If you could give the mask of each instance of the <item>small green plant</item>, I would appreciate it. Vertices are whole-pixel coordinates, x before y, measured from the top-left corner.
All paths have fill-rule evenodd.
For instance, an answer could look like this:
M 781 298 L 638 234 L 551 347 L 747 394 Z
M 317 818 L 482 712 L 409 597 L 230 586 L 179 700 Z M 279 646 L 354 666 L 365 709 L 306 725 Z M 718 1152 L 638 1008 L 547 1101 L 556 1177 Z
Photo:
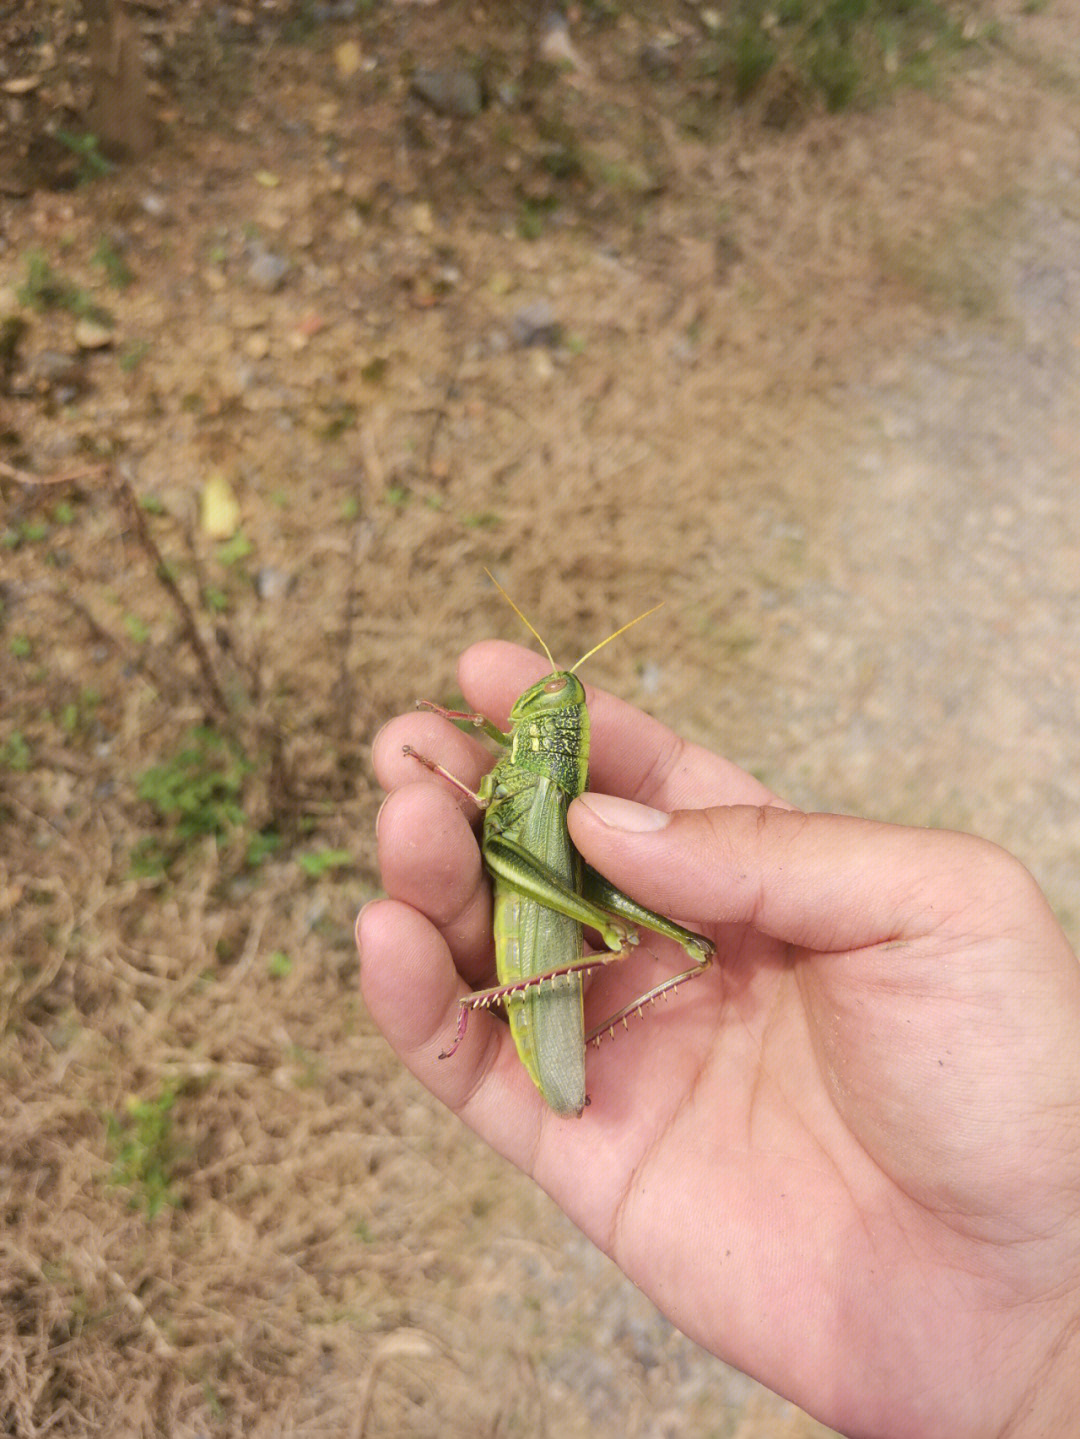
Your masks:
M 971 39 L 959 13 L 944 0 L 732 0 L 717 33 L 716 73 L 727 78 L 738 104 L 754 95 L 774 71 L 784 70 L 786 85 L 820 97 L 829 111 L 838 111 L 871 98 L 894 82 L 927 84 L 933 73 L 933 60 Z
M 160 873 L 184 849 L 209 835 L 224 839 L 246 822 L 242 803 L 244 783 L 250 767 L 231 742 L 211 727 L 199 727 L 191 732 L 183 748 L 166 761 L 143 772 L 137 783 L 137 796 L 151 806 L 159 823 L 165 827 L 164 839 L 149 837 L 137 846 L 132 858 L 136 874 L 148 875 Z
M 91 256 L 91 262 L 101 267 L 109 284 L 115 289 L 124 290 L 134 281 L 134 275 L 117 246 L 106 236 L 101 236 Z
M 334 399 L 325 407 L 328 418 L 318 431 L 319 438 L 326 442 L 332 442 L 356 425 L 358 414 L 355 406 L 343 399 Z
M 31 758 L 31 753 L 29 745 L 21 732 L 17 730 L 11 733 L 0 747 L 0 768 L 5 768 L 14 772 L 25 772 L 30 768 Z
M 123 626 L 129 638 L 137 645 L 144 645 L 149 637 L 150 631 L 145 621 L 140 616 L 130 613 L 123 615 Z
M 754 93 L 777 59 L 777 50 L 758 19 L 748 16 L 735 26 L 730 44 L 736 102 L 742 103 Z
M 81 134 L 57 129 L 56 138 L 75 154 L 79 162 L 78 179 L 79 184 L 87 184 L 96 179 L 101 178 L 111 173 L 114 167 L 100 152 L 98 137 L 94 133 L 86 132 Z
M 249 557 L 253 550 L 253 544 L 239 529 L 232 538 L 223 542 L 217 547 L 216 554 L 220 563 L 228 567 L 239 565 L 243 560 Z
M 551 216 L 557 208 L 558 202 L 555 197 L 536 198 L 532 197 L 524 197 L 519 200 L 517 218 L 517 232 L 520 238 L 529 241 L 539 240 L 546 231 Z
M 328 871 L 349 866 L 353 863 L 353 856 L 349 851 L 341 849 L 328 849 L 298 856 L 298 862 L 303 872 L 310 878 L 318 878 Z
M 27 270 L 26 281 L 15 291 L 19 302 L 27 307 L 40 311 L 64 309 L 80 318 L 87 318 L 104 325 L 112 324 L 112 316 L 102 307 L 96 305 L 86 291 L 54 268 L 41 250 L 32 250 L 26 256 Z
M 293 961 L 285 951 L 275 951 L 270 957 L 268 963 L 268 973 L 275 979 L 287 978 L 293 971 Z
M 278 853 L 282 847 L 282 837 L 272 829 L 266 829 L 253 834 L 250 838 L 247 846 L 245 858 L 247 865 L 251 868 L 256 868 Z
M 175 1207 L 183 1201 L 173 1173 L 181 1153 L 173 1130 L 173 1112 L 177 1095 L 173 1084 L 165 1083 L 155 1098 L 143 1100 L 133 1096 L 125 1103 L 123 1114 L 107 1116 L 107 1137 L 112 1156 L 111 1182 L 118 1187 L 130 1189 L 130 1207 L 143 1209 L 148 1220 L 152 1220 L 166 1205 Z
M 363 365 L 360 370 L 360 376 L 367 383 L 374 385 L 381 384 L 386 377 L 390 362 L 385 356 L 374 356 Z
M 151 347 L 149 340 L 136 340 L 123 349 L 118 358 L 118 363 L 122 372 L 130 373 L 136 370 L 148 353 Z

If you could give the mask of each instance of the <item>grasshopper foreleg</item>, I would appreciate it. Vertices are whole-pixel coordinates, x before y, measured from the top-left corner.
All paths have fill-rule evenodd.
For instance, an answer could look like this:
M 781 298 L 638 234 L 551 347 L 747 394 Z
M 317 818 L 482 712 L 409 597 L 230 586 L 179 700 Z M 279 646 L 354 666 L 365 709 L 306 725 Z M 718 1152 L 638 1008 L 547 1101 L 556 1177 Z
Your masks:
M 442 766 L 420 754 L 409 745 L 404 745 L 401 750 L 404 755 L 412 757 L 429 770 L 442 776 L 457 790 L 468 798 L 481 810 L 485 810 L 491 802 L 491 797 L 482 795 L 472 791 L 467 785 Z
M 507 746 L 511 743 L 512 735 L 501 731 L 488 719 L 479 713 L 454 711 L 425 700 L 417 700 L 416 709 L 423 709 L 437 714 L 452 721 L 468 722 L 476 728 L 482 729 L 487 735 L 502 746 Z

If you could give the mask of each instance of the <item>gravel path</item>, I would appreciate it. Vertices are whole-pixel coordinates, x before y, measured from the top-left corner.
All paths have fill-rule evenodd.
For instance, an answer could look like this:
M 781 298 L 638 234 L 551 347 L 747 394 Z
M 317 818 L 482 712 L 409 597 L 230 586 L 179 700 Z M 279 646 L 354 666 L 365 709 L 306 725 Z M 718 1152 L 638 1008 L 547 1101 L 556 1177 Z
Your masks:
M 963 324 L 912 356 L 905 379 L 868 397 L 877 432 L 858 447 L 833 537 L 852 602 L 847 632 L 862 690 L 837 752 L 857 778 L 859 808 L 969 827 L 1013 849 L 1032 868 L 1076 940 L 1080 916 L 1080 266 L 1080 141 L 1063 135 L 1039 192 L 1028 200 L 1019 237 L 1002 269 L 1005 320 L 991 330 Z M 879 768 L 882 752 L 892 756 L 887 772 Z
M 890 381 L 871 384 L 858 397 L 863 419 L 848 455 L 837 460 L 835 505 L 791 531 L 813 551 L 806 569 L 813 574 L 786 604 L 788 635 L 770 702 L 785 719 L 762 746 L 769 778 L 802 804 L 911 822 L 972 829 L 1007 846 L 1031 867 L 1075 942 L 1080 938 L 1080 185 L 1080 138 L 1063 131 L 1033 187 L 999 272 L 993 321 L 960 320 L 893 366 Z M 567 1226 L 552 1312 L 562 1287 L 580 1324 L 582 1295 L 591 1295 L 588 1346 L 570 1349 L 562 1381 L 592 1411 L 598 1434 L 804 1436 L 826 1432 L 740 1375 L 724 1370 L 673 1331 L 614 1269 Z M 641 1410 L 624 1382 L 643 1367 L 658 1380 Z

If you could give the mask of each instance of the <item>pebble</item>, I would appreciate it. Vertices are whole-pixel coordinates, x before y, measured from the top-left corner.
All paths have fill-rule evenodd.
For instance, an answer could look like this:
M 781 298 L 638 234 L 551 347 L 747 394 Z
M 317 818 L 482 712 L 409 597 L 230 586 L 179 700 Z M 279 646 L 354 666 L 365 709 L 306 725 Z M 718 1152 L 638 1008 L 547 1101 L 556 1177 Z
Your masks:
M 257 572 L 255 578 L 255 586 L 258 597 L 263 600 L 273 601 L 284 597 L 295 584 L 294 576 L 288 571 L 274 566 L 263 566 Z
M 479 114 L 482 107 L 482 91 L 479 79 L 472 71 L 463 67 L 449 67 L 435 70 L 419 69 L 413 74 L 410 87 L 411 92 L 440 114 L 462 118 L 471 118 Z
M 28 377 L 38 385 L 48 388 L 63 386 L 70 386 L 77 389 L 81 387 L 85 378 L 80 360 L 77 356 L 50 350 L 43 350 L 31 358 L 28 365 Z
M 269 293 L 280 289 L 290 268 L 289 261 L 273 251 L 260 250 L 253 255 L 248 268 L 248 278 L 255 285 Z
M 74 331 L 75 344 L 82 350 L 95 350 L 105 348 L 111 345 L 113 341 L 113 333 L 111 329 L 97 321 L 84 317 L 77 321 Z
M 552 12 L 545 17 L 542 23 L 539 50 L 541 57 L 549 63 L 586 76 L 590 73 L 589 66 L 576 49 L 570 39 L 566 19 L 560 13 Z
M 561 328 L 549 303 L 542 299 L 517 310 L 511 321 L 511 332 L 515 343 L 522 347 L 545 345 L 550 347 L 558 344 L 561 337 Z

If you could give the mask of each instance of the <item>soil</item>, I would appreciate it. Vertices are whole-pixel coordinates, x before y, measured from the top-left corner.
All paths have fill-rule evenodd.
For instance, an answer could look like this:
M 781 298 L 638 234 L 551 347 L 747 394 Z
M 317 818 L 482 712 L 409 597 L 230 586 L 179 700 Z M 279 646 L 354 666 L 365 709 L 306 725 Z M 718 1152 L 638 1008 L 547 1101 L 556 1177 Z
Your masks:
M 1029 864 L 1075 942 L 1080 929 L 1080 20 L 1071 6 L 983 6 L 979 42 L 920 89 L 834 116 L 803 103 L 778 127 L 775 92 L 738 108 L 701 67 L 711 17 L 689 5 L 570 16 L 578 68 L 545 63 L 527 6 L 185 6 L 160 0 L 137 14 L 159 141 L 146 159 L 122 166 L 63 140 L 86 105 L 84 36 L 74 6 L 17 5 L 1 25 L 4 182 L 0 187 L 0 627 L 0 1197 L 0 1432 L 14 1434 L 811 1436 L 822 1427 L 686 1342 L 531 1188 L 434 1105 L 396 1063 L 358 1003 L 351 920 L 377 889 L 369 744 L 379 724 L 420 696 L 453 701 L 455 655 L 473 639 L 523 633 L 482 572 L 489 567 L 561 657 L 572 657 L 660 598 L 666 610 L 590 660 L 588 676 L 739 761 L 801 805 L 979 831 Z

